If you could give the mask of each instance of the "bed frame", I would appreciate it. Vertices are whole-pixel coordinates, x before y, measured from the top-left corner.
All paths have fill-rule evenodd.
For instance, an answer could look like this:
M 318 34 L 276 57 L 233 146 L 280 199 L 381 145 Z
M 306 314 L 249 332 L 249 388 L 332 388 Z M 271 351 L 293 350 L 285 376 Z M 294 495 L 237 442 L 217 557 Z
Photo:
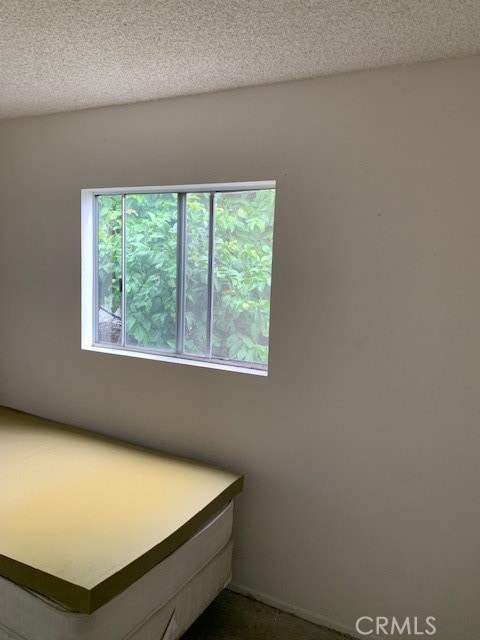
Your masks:
M 154 451 L 9 409 L 0 407 L 0 512 L 3 516 L 0 531 L 0 640 L 13 638 L 29 640 L 127 640 L 173 640 L 181 635 L 230 579 L 232 546 L 231 539 L 233 511 L 230 502 L 242 488 L 243 478 L 237 474 L 200 463 Z

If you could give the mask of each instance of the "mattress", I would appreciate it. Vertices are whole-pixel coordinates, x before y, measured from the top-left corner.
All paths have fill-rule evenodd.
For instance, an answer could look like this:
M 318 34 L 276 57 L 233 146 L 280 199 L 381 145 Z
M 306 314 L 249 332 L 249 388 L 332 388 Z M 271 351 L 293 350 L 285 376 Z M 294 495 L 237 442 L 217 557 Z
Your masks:
M 188 627 L 229 581 L 231 576 L 232 534 L 233 507 L 231 502 L 178 549 L 117 596 L 90 615 L 67 610 L 60 604 L 0 577 L 0 640 L 176 640 Z
M 61 603 L 68 609 L 90 614 L 120 594 L 180 547 L 242 488 L 242 479 L 240 475 L 207 465 L 139 447 L 19 412 L 0 407 L 0 576 Z

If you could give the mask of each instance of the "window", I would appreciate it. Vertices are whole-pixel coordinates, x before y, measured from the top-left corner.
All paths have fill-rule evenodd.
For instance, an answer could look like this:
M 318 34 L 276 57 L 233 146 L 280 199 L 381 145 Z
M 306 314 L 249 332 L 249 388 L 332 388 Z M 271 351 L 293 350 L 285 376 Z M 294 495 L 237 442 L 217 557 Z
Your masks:
M 255 373 L 267 375 L 275 182 L 120 189 L 82 189 L 82 348 L 97 351 Z

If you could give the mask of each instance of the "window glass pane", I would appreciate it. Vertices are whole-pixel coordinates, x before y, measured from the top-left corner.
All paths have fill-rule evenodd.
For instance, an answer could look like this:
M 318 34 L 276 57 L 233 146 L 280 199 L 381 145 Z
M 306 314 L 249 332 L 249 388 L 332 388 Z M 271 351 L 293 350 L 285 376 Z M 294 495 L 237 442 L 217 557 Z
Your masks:
M 122 196 L 113 196 L 99 195 L 97 199 L 98 223 L 98 263 L 97 268 L 98 276 L 97 291 L 98 309 L 97 322 L 97 342 L 108 344 L 119 344 L 121 339 L 121 294 L 120 290 L 122 243 Z
M 210 193 L 192 193 L 187 195 L 186 204 L 186 232 L 187 240 L 186 244 L 185 293 L 185 353 L 201 356 L 206 354 L 206 337 L 208 294 L 208 259 L 209 237 L 209 211 Z
M 266 364 L 268 360 L 268 345 L 273 226 L 275 189 L 267 190 L 221 193 L 216 195 L 216 219 L 215 242 L 213 353 L 218 358 Z
M 175 350 L 176 326 L 177 247 L 177 194 L 148 194 L 128 194 L 125 199 L 126 221 L 126 263 L 125 272 L 126 308 L 126 344 L 168 351 Z

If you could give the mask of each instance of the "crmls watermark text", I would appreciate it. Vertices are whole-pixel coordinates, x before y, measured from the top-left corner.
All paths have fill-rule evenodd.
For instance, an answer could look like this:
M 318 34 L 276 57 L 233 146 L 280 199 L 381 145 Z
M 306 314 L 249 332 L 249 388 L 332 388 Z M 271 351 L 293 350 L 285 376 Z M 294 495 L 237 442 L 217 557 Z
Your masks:
M 357 619 L 355 627 L 357 632 L 363 636 L 368 636 L 374 634 L 378 636 L 382 634 L 386 636 L 400 635 L 411 636 L 431 636 L 436 635 L 435 618 L 431 616 L 425 618 L 411 617 L 407 617 L 400 621 L 395 617 L 386 617 L 378 616 L 374 618 L 368 616 L 364 616 Z

